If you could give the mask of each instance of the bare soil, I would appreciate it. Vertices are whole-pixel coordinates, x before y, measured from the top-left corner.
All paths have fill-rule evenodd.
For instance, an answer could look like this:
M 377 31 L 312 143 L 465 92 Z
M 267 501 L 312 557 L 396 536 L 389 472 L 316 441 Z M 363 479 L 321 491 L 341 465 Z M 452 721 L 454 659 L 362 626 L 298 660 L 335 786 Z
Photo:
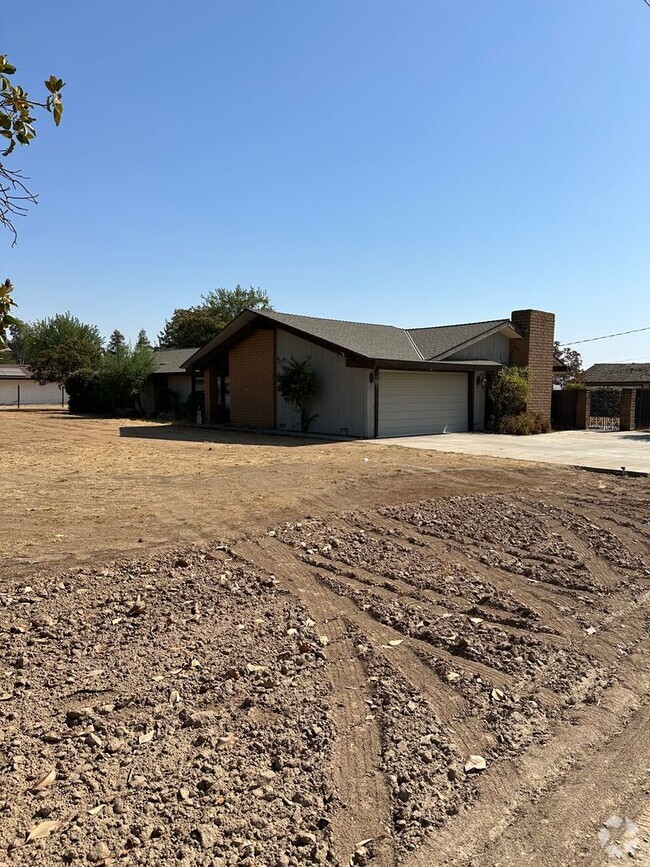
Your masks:
M 634 856 L 637 863 L 650 863 L 650 766 L 648 637 L 650 592 L 650 486 L 646 480 L 592 475 L 569 469 L 344 442 L 243 436 L 134 422 L 76 418 L 60 412 L 0 411 L 0 864 L 370 865 L 374 867 L 599 865 Z

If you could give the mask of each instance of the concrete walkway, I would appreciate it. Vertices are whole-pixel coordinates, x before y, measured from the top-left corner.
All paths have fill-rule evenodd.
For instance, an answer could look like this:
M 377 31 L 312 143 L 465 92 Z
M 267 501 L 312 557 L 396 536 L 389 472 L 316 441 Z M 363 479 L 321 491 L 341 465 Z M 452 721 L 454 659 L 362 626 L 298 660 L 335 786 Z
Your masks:
M 623 466 L 628 471 L 650 474 L 650 431 L 634 432 L 563 431 L 549 434 L 522 437 L 479 433 L 458 433 L 378 439 L 368 441 L 380 444 L 393 444 L 411 448 L 524 460 L 609 470 L 620 470 Z

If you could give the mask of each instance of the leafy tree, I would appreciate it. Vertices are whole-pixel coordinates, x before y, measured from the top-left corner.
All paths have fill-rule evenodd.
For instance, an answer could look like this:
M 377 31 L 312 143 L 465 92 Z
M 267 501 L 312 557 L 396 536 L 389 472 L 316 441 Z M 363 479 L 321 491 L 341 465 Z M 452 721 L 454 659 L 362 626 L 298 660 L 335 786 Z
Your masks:
M 8 329 L 7 347 L 11 354 L 12 360 L 16 363 L 22 365 L 27 364 L 27 345 L 29 332 L 30 328 L 29 324 L 20 320 L 16 320 Z
M 491 427 L 496 430 L 501 430 L 503 421 L 506 417 L 518 416 L 525 413 L 527 404 L 530 398 L 530 391 L 529 372 L 528 368 L 512 366 L 502 368 L 496 375 L 489 393 L 492 409 Z
M 582 381 L 583 370 L 581 353 L 566 346 L 561 346 L 559 342 L 555 340 L 554 347 L 554 354 L 557 359 L 567 367 L 568 375 L 559 377 L 555 377 L 554 382 L 561 385 L 567 382 L 578 382 Z
M 136 342 L 136 348 L 152 348 L 148 337 L 145 329 L 144 328 L 139 331 L 138 336 Z
M 6 333 L 8 328 L 17 324 L 18 320 L 11 315 L 11 311 L 16 305 L 12 298 L 13 285 L 8 277 L 4 283 L 0 284 L 0 348 L 4 347 L 6 343 Z
M 7 142 L 5 150 L 0 153 L 3 158 L 11 155 L 17 145 L 29 145 L 36 135 L 34 110 L 39 108 L 44 109 L 52 114 L 56 126 L 60 124 L 63 108 L 61 94 L 64 84 L 62 80 L 52 75 L 44 82 L 47 93 L 45 100 L 40 102 L 30 99 L 29 94 L 12 80 L 17 68 L 7 60 L 7 55 L 0 55 L 0 134 Z M 25 177 L 19 171 L 10 169 L 0 161 L 0 224 L 12 232 L 15 244 L 17 234 L 13 221 L 14 216 L 23 216 L 26 212 L 26 203 L 36 204 L 37 198 L 24 184 Z
M 245 309 L 272 309 L 268 294 L 257 288 L 252 287 L 245 289 L 238 285 L 232 290 L 218 288 L 202 296 L 202 303 L 193 307 L 176 309 L 158 337 L 159 348 L 185 348 L 202 346 L 209 342 L 220 330 Z
M 268 294 L 259 288 L 250 287 L 244 290 L 239 284 L 232 290 L 218 288 L 207 293 L 203 298 L 203 306 L 212 311 L 220 323 L 220 330 L 246 308 L 252 309 L 273 310 Z
M 102 354 L 102 338 L 96 326 L 83 323 L 68 312 L 28 324 L 24 333 L 26 361 L 33 374 L 41 383 L 50 382 L 63 383 L 72 372 L 81 368 L 97 368 Z
M 312 421 L 317 418 L 319 414 L 310 414 L 309 410 L 317 391 L 317 381 L 315 373 L 308 360 L 299 361 L 292 357 L 289 361 L 283 359 L 280 363 L 280 371 L 277 375 L 277 382 L 278 390 L 286 402 L 294 406 L 300 412 L 301 432 L 307 432 Z
M 198 347 L 205 345 L 218 333 L 221 327 L 217 322 L 213 313 L 200 306 L 187 309 L 176 309 L 170 320 L 166 322 L 164 329 L 158 336 L 158 344 L 161 349 Z
M 64 383 L 69 396 L 69 408 L 71 412 L 83 412 L 110 415 L 136 409 L 141 412 L 140 394 L 147 378 L 154 372 L 156 364 L 154 352 L 148 347 L 132 347 L 126 344 L 119 352 L 103 354 L 97 369 L 83 368 L 71 373 Z
M 124 335 L 116 328 L 112 333 L 107 344 L 106 350 L 108 354 L 116 355 L 122 353 L 126 347 L 126 341 Z
M 61 93 L 64 82 L 52 74 L 44 83 L 48 94 L 43 103 L 31 100 L 27 92 L 11 80 L 17 68 L 7 60 L 7 55 L 0 55 L 0 134 L 7 142 L 5 149 L 0 152 L 2 158 L 8 157 L 18 144 L 27 146 L 36 135 L 35 122 L 32 111 L 38 107 L 52 113 L 56 127 L 60 124 L 63 108 Z M 0 159 L 0 225 L 8 229 L 13 236 L 13 244 L 17 239 L 17 232 L 13 223 L 13 217 L 24 215 L 27 211 L 26 204 L 36 204 L 37 198 L 24 183 L 26 179 L 19 170 L 9 168 Z M 11 296 L 13 287 L 8 278 L 0 287 L 0 349 L 4 347 L 7 329 L 16 322 L 10 311 L 16 305 Z

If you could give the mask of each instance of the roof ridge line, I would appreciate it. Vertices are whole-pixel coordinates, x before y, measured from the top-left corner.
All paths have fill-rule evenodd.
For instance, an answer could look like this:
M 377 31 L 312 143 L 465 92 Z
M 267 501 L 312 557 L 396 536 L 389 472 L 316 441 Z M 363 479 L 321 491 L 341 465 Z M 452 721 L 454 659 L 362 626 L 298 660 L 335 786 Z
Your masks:
M 429 330 L 447 328 L 454 328 L 472 325 L 479 325 L 496 322 L 512 322 L 508 317 L 504 318 L 500 318 L 489 320 L 482 320 L 470 322 L 454 323 L 443 325 L 423 326 L 415 327 L 405 330 L 412 331 Z
M 344 324 L 368 326 L 392 329 L 396 331 L 407 330 L 400 326 L 385 323 L 367 322 L 356 320 L 338 319 L 330 317 L 314 316 L 306 314 L 297 314 L 274 310 L 269 311 L 261 309 L 247 308 L 254 313 L 258 313 L 263 315 L 270 314 L 269 318 L 273 318 L 273 314 L 277 314 L 281 316 L 287 316 L 294 317 L 298 319 L 311 319 L 323 322 L 331 322 Z
M 411 335 L 408 329 L 403 329 L 407 336 L 407 337 L 415 350 L 422 360 L 427 360 L 424 355 L 419 348 Z

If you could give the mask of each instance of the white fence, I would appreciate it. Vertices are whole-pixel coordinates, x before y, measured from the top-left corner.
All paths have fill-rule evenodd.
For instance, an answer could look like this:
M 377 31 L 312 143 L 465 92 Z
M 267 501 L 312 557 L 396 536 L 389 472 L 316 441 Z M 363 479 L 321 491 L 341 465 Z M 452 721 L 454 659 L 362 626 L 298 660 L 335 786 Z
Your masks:
M 608 417 L 590 416 L 589 421 L 589 429 L 608 431 L 618 431 L 620 428 L 620 417 Z

